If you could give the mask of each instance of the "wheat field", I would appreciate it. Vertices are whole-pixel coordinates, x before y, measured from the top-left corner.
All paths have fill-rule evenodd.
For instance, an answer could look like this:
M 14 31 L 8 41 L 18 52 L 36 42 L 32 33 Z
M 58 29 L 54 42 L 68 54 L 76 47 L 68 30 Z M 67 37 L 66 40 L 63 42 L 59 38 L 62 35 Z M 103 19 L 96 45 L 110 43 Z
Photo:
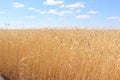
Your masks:
M 7 76 L 8 77 L 12 80 L 120 80 L 120 31 L 118 30 L 92 30 L 72 29 L 41 29 L 39 30 L 0 30 L 0 72 Z

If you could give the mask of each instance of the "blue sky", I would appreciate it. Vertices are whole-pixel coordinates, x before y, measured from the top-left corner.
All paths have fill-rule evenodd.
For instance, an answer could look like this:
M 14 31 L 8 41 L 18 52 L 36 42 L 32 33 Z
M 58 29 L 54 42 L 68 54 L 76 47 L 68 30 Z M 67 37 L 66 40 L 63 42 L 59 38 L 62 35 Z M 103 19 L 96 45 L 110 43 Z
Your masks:
M 0 24 L 22 24 L 36 26 L 40 25 L 41 26 L 64 26 L 72 26 L 89 25 L 120 25 L 120 4 L 119 6 L 120 0 L 0 0 Z

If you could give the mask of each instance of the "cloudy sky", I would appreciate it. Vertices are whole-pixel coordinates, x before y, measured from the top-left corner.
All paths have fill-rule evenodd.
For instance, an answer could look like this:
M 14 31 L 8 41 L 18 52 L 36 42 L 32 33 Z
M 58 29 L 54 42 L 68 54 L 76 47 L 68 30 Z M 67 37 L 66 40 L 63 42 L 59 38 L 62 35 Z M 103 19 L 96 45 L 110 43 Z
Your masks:
M 70 26 L 88 25 L 109 25 L 107 24 L 114 25 L 119 25 L 120 23 L 120 0 L 0 0 L 0 24 L 21 24 L 32 25 L 51 26 L 72 25 Z

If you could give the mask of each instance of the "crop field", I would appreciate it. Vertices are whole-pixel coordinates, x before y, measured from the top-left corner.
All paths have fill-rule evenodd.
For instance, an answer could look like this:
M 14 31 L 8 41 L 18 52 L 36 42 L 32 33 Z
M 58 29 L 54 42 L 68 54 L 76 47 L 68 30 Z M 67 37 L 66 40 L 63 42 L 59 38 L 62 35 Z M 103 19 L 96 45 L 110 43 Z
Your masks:
M 8 77 L 12 80 L 120 80 L 120 31 L 118 30 L 92 30 L 72 29 L 40 29 L 36 30 L 0 30 L 0 72 Z

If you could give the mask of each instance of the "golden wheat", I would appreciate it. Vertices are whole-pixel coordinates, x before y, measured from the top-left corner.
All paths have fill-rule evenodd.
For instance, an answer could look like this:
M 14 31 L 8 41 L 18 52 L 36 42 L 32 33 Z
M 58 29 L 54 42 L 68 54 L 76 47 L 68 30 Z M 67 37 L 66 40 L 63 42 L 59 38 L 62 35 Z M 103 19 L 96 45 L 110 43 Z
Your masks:
M 110 30 L 85 30 L 75 29 L 67 30 L 61 29 L 63 30 L 57 29 L 42 29 L 40 30 L 0 30 L 0 71 L 7 76 L 12 80 L 119 80 L 120 78 L 120 31 Z

